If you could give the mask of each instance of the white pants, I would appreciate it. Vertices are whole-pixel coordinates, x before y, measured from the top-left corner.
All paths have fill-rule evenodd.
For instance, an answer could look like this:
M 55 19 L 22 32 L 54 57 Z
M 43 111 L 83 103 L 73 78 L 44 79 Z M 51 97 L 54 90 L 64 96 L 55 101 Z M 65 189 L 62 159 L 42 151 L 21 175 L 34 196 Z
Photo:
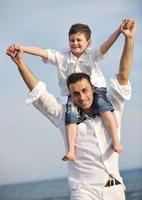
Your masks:
M 77 188 L 71 190 L 71 200 L 125 200 L 125 195 L 124 190 L 121 184 L 108 187 L 91 186 L 87 184 L 79 184 Z

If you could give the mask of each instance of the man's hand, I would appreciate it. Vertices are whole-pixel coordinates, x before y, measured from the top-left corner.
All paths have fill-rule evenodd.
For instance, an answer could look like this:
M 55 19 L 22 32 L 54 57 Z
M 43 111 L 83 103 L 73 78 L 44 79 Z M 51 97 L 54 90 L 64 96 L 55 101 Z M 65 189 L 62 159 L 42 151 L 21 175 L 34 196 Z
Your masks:
M 8 56 L 12 57 L 11 58 L 15 63 L 16 64 L 21 75 L 28 88 L 31 90 L 37 85 L 39 81 L 37 77 L 33 74 L 25 62 L 23 58 L 23 51 L 21 47 L 17 44 L 14 44 L 10 45 L 6 52 Z
M 136 29 L 136 23 L 134 19 L 126 19 L 122 21 L 121 27 L 121 31 L 124 35 L 125 36 L 129 38 L 130 38 L 134 37 Z
M 19 63 L 20 59 L 24 58 L 22 57 L 23 53 L 23 51 L 21 47 L 19 46 L 21 45 L 15 44 L 11 44 L 8 49 L 7 48 L 6 54 L 11 57 L 11 58 L 17 65 Z

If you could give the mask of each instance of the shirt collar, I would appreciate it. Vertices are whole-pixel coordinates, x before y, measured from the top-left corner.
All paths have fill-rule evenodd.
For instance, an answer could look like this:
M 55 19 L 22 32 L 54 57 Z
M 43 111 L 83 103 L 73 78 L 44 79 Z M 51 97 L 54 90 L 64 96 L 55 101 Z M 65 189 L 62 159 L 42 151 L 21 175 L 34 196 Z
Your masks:
M 88 53 L 89 53 L 91 49 L 89 46 L 84 53 L 78 58 L 75 56 L 74 55 L 69 49 L 67 50 L 69 57 L 69 63 L 73 63 L 77 61 L 86 62 L 87 60 Z

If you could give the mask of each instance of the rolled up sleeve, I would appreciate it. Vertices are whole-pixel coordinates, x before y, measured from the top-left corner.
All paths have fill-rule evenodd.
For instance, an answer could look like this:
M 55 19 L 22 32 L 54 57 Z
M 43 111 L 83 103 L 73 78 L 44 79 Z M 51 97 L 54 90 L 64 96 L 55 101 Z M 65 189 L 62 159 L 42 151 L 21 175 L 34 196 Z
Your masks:
M 32 103 L 38 99 L 45 91 L 46 90 L 46 86 L 43 82 L 39 81 L 38 83 L 28 95 L 26 99 L 26 103 L 27 105 Z
M 123 109 L 123 105 L 125 100 L 130 100 L 131 96 L 131 85 L 129 81 L 128 80 L 128 84 L 126 85 L 120 85 L 117 79 L 117 75 L 113 77 L 110 81 L 110 85 L 109 92 L 108 91 L 109 97 L 110 97 L 115 108 L 116 109 L 120 111 Z
M 59 53 L 52 49 L 46 49 L 48 55 L 48 59 L 44 58 L 42 58 L 42 61 L 45 63 L 56 65 L 57 63 L 57 54 Z
M 60 99 L 56 98 L 51 94 L 47 91 L 45 83 L 44 83 L 40 81 L 39 82 L 36 86 L 28 95 L 28 96 L 26 100 L 27 105 L 28 104 L 32 103 L 34 106 L 35 107 L 44 115 L 56 126 L 59 128 L 61 128 L 64 124 L 64 108 Z
M 92 50 L 92 57 L 93 57 L 95 62 L 97 62 L 107 57 L 108 56 L 108 52 L 104 54 L 102 54 L 100 48 Z

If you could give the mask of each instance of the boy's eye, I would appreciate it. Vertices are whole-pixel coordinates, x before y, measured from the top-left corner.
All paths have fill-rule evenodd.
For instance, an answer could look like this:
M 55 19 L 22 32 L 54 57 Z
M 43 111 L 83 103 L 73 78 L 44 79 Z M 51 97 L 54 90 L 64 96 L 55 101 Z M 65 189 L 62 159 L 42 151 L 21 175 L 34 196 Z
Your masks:
M 75 41 L 80 42 L 81 40 L 82 39 L 79 39 L 75 40 L 70 40 L 70 42 L 74 43 Z

